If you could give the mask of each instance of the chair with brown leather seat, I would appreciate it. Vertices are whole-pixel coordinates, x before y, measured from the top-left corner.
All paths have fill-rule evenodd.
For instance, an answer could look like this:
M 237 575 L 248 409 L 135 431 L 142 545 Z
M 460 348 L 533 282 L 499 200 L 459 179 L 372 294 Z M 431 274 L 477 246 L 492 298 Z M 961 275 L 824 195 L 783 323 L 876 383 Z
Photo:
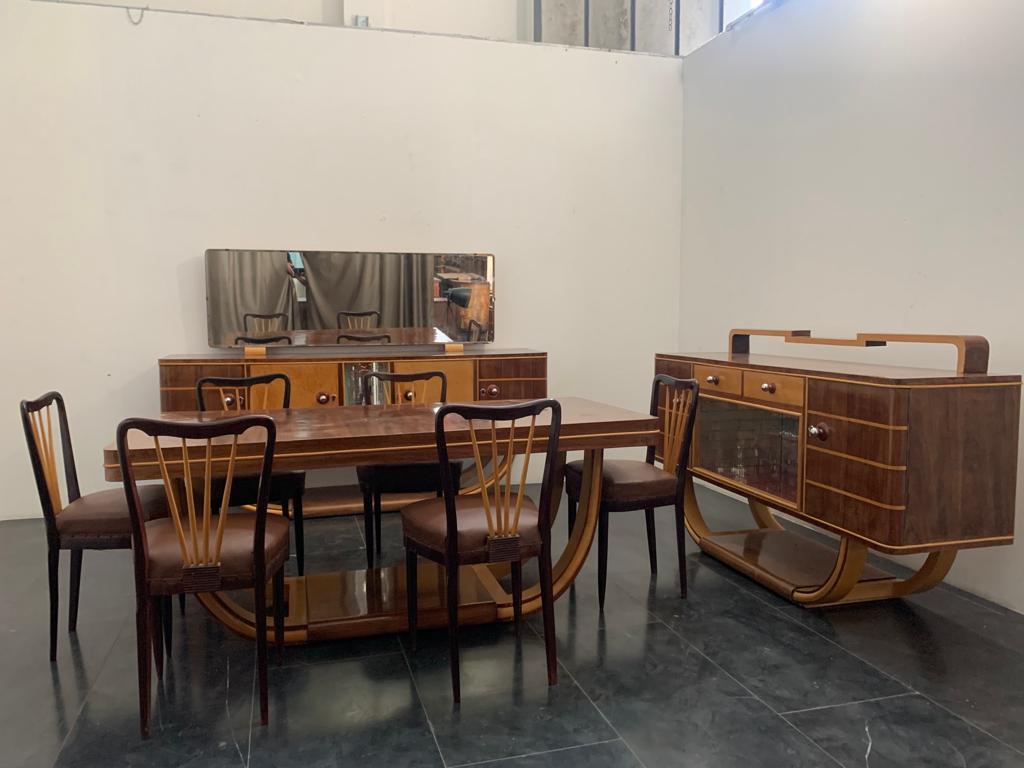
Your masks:
M 289 555 L 289 527 L 285 518 L 267 515 L 276 427 L 269 415 L 252 415 L 198 423 L 173 422 L 139 418 L 127 418 L 118 426 L 116 442 L 131 522 L 135 569 L 136 621 L 141 735 L 148 738 L 152 663 L 155 659 L 158 680 L 163 678 L 160 600 L 170 595 L 253 588 L 254 626 L 267 627 L 266 584 L 272 579 L 275 641 L 280 664 L 284 635 L 284 567 Z M 169 516 L 147 521 L 128 448 L 148 447 L 161 472 Z M 229 511 L 232 484 L 238 462 L 260 466 L 255 512 Z M 256 631 L 261 724 L 268 723 L 267 664 L 267 631 Z M 218 494 L 213 493 L 213 472 L 223 472 L 223 490 Z M 172 477 L 171 471 L 181 472 L 181 478 Z
M 381 522 L 382 493 L 434 493 L 439 497 L 442 492 L 440 468 L 437 462 L 357 466 L 357 476 L 364 499 L 364 524 L 367 554 L 367 567 L 373 567 L 376 558 L 382 554 Z M 373 372 L 364 374 L 360 379 L 363 405 L 414 405 L 428 402 L 428 396 L 436 393 L 436 402 L 445 403 L 447 394 L 447 377 L 441 370 L 404 374 Z M 462 461 L 451 462 L 456 493 L 461 486 Z M 431 396 L 429 401 L 434 403 L 435 397 Z
M 511 405 L 490 406 L 453 404 L 440 406 L 435 418 L 435 435 L 442 476 L 443 498 L 419 501 L 401 511 L 406 558 L 408 618 L 412 647 L 415 651 L 417 624 L 417 556 L 422 556 L 446 567 L 446 595 L 453 697 L 457 704 L 460 700 L 458 628 L 459 568 L 462 564 L 507 563 L 511 565 L 513 609 L 518 634 L 522 610 L 522 563 L 529 558 L 539 557 L 539 577 L 549 686 L 558 682 L 553 602 L 550 519 L 549 514 L 558 451 L 561 411 L 558 401 L 547 399 Z M 479 478 L 486 478 L 482 443 L 490 445 L 490 460 L 494 470 L 491 487 L 482 482 L 479 494 L 461 495 L 457 494 L 448 449 L 447 428 L 468 431 Z M 530 457 L 537 434 L 538 415 L 549 413 L 549 424 L 543 429 L 547 442 L 539 505 L 524 495 Z M 513 492 L 512 457 L 521 453 L 524 457 L 517 490 Z M 529 427 L 515 423 L 529 418 Z M 459 443 L 466 444 L 465 436 L 459 436 Z
M 240 377 L 202 377 L 196 383 L 197 410 L 204 411 L 210 406 L 225 411 L 242 413 L 254 409 L 290 408 L 291 383 L 288 376 L 280 372 L 258 376 Z M 304 575 L 304 549 L 303 498 L 305 491 L 306 473 L 302 471 L 274 472 L 271 478 L 269 503 L 280 506 L 283 517 L 294 519 L 295 541 L 298 575 Z M 234 478 L 230 502 L 231 506 L 252 505 L 256 499 L 258 488 L 258 476 L 244 475 Z M 214 479 L 215 496 L 219 492 L 221 481 Z
M 76 633 L 83 554 L 85 550 L 129 549 L 131 545 L 131 527 L 128 508 L 122 488 L 115 488 L 84 495 L 80 491 L 64 400 L 58 392 L 50 392 L 35 400 L 21 402 L 20 411 L 46 528 L 50 607 L 50 661 L 55 660 L 58 622 L 58 575 L 60 550 L 69 550 L 71 559 L 68 631 Z M 147 520 L 168 514 L 162 487 L 150 485 L 139 488 L 140 505 Z M 63 504 L 58 476 L 57 443 L 59 438 L 68 504 Z M 59 436 L 54 434 L 54 410 Z M 169 603 L 162 608 L 169 614 Z
M 650 567 L 652 574 L 657 572 L 657 562 L 654 508 L 673 505 L 676 510 L 676 533 L 682 598 L 686 598 L 685 535 L 682 504 L 699 388 L 695 379 L 683 380 L 660 374 L 654 377 L 649 413 L 662 419 L 661 445 L 648 449 L 645 461 L 627 460 L 604 460 L 598 531 L 598 582 L 599 604 L 603 611 L 606 588 L 610 512 L 645 511 Z M 570 535 L 575 525 L 576 511 L 581 492 L 584 461 L 574 461 L 565 466 L 565 486 L 569 501 L 568 523 Z M 655 466 L 656 457 L 662 459 L 662 467 Z

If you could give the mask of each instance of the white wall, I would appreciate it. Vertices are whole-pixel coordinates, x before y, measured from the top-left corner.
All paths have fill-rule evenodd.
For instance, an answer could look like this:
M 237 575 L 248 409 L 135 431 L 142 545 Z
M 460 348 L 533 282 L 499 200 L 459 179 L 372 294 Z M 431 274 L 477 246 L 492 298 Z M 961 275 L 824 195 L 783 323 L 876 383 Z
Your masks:
M 1024 253 L 1024 4 L 1016 0 L 903 0 L 789 0 L 710 42 L 685 60 L 683 255 L 680 348 L 693 351 L 724 350 L 728 327 L 809 328 L 824 335 L 850 335 L 857 331 L 978 332 L 992 343 L 991 371 L 1024 372 L 1021 314 Z M 1020 545 L 961 553 L 950 579 L 955 584 L 1024 611 L 1024 542 Z M 860 359 L 952 365 L 949 351 L 894 348 L 845 352 Z M 1024 540 L 1024 490 L 1018 488 L 1017 533 Z
M 202 253 L 209 247 L 495 252 L 497 259 L 497 346 L 530 346 L 550 352 L 550 393 L 582 395 L 644 409 L 654 351 L 673 347 L 676 341 L 681 147 L 680 60 L 438 37 L 148 12 L 136 28 L 120 9 L 14 1 L 0 4 L 0 241 L 6 266 L 0 292 L 6 374 L 0 385 L 0 485 L 4 490 L 3 518 L 40 515 L 16 408 L 18 400 L 59 387 L 68 401 L 83 487 L 101 488 L 100 451 L 123 416 L 158 412 L 156 358 L 167 353 L 204 351 L 206 342 Z

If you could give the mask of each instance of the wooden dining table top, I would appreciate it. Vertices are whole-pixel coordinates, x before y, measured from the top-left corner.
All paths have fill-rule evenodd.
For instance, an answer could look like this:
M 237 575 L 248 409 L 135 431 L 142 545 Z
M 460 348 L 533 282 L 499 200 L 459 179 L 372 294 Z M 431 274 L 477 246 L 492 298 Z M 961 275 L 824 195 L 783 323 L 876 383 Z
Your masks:
M 275 470 L 291 470 L 430 460 L 436 459 L 435 415 L 440 405 L 400 405 L 382 406 L 351 406 L 285 409 L 244 412 L 177 412 L 162 414 L 164 421 L 205 423 L 260 413 L 270 416 L 276 425 Z M 559 447 L 562 451 L 655 445 L 658 438 L 659 421 L 651 415 L 577 397 L 559 398 L 562 414 Z M 134 430 L 128 434 L 128 447 L 137 480 L 160 479 L 154 439 Z M 451 416 L 445 426 L 451 458 L 470 458 L 473 454 L 469 424 L 459 417 Z M 261 430 L 250 430 L 239 438 L 236 463 L 241 468 L 257 466 L 263 451 L 264 436 Z M 182 473 L 181 439 L 161 438 L 161 445 L 171 474 Z M 122 480 L 116 444 L 105 447 L 103 455 L 105 478 L 110 481 Z M 547 411 L 537 418 L 532 451 L 545 451 L 550 420 Z M 231 438 L 217 438 L 212 444 L 213 463 L 223 471 L 230 450 Z M 200 468 L 206 454 L 205 440 L 187 443 L 188 463 Z M 518 420 L 513 437 L 520 452 L 530 430 L 530 418 Z M 475 421 L 474 429 L 485 453 L 491 448 L 491 427 Z M 507 446 L 509 434 L 507 422 L 498 428 L 497 438 Z

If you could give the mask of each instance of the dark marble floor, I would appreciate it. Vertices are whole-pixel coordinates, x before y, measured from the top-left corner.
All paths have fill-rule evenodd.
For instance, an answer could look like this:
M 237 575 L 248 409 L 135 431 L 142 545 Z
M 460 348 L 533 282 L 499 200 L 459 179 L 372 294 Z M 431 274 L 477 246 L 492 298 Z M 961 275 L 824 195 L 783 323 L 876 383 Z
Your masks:
M 66 605 L 62 605 L 58 663 L 46 660 L 46 589 L 42 521 L 0 523 L 0 645 L 0 766 L 360 766 L 440 766 L 493 765 L 497 768 L 661 766 L 739 767 L 772 766 L 1024 766 L 1024 617 L 945 586 L 910 600 L 814 612 L 798 609 L 693 550 L 688 558 L 689 600 L 679 600 L 670 509 L 658 512 L 660 576 L 650 578 L 641 515 L 613 515 L 609 593 L 603 617 L 596 608 L 594 557 L 556 608 L 561 673 L 558 686 L 547 688 L 539 620 L 532 616 L 518 644 L 507 624 L 463 629 L 463 703 L 451 706 L 445 632 L 425 633 L 417 654 L 396 636 L 287 649 L 284 666 L 270 671 L 271 724 L 261 729 L 254 707 L 254 645 L 225 632 L 195 602 L 176 620 L 173 655 L 165 682 L 155 693 L 152 739 L 138 739 L 132 583 L 129 553 L 88 553 L 85 558 L 82 610 L 77 636 L 66 634 Z M 363 564 L 360 525 L 352 518 L 307 522 L 308 571 Z M 716 494 L 700 492 L 713 518 L 739 520 L 743 508 Z M 386 516 L 386 560 L 402 559 L 398 520 Z

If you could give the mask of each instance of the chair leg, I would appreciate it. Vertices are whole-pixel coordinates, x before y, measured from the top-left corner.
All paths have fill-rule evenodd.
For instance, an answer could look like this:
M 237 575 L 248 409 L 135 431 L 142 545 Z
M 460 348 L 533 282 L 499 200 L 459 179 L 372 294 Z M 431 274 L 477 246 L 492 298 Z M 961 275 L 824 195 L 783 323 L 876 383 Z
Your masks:
M 607 509 L 603 505 L 599 511 L 598 566 L 598 586 L 599 608 L 603 613 L 606 591 L 608 551 L 609 525 L 609 514 Z
M 542 612 L 544 631 L 544 638 L 547 661 L 548 682 L 549 686 L 557 684 L 557 658 L 552 577 L 552 569 L 550 543 L 546 543 L 542 548 L 539 565 L 541 570 L 539 576 L 542 604 Z
M 304 536 L 303 519 L 302 494 L 300 493 L 295 495 L 293 502 L 293 519 L 294 527 L 298 575 L 304 576 Z
M 281 566 L 273 576 L 273 643 L 278 649 L 278 667 L 285 663 L 285 567 Z
M 514 618 L 516 638 L 520 637 L 522 613 L 522 561 L 516 561 L 511 564 L 511 575 L 513 599 Z
M 179 603 L 180 614 L 184 617 L 186 609 L 186 597 L 185 593 L 181 593 L 178 595 Z
M 60 550 L 56 547 L 50 547 L 46 554 L 46 566 L 50 576 L 50 661 L 57 661 L 57 609 L 58 605 L 57 594 L 57 578 L 60 572 Z
M 459 567 L 457 563 L 449 562 L 446 566 L 448 624 L 450 651 L 450 661 L 453 696 L 454 703 L 460 703 L 461 694 L 460 688 L 459 652 L 458 637 Z
M 683 509 L 681 504 L 677 504 L 675 512 L 675 520 L 677 547 L 677 553 L 679 573 L 681 598 L 685 599 L 687 596 L 687 576 L 686 567 L 685 544 L 686 535 Z
M 382 537 L 381 533 L 382 515 L 382 495 L 379 488 L 375 488 L 373 501 L 374 509 L 373 513 L 375 530 L 375 536 L 376 556 L 380 559 L 382 552 Z
M 646 523 L 646 529 L 649 555 L 650 569 L 652 574 L 657 574 L 657 557 L 656 534 L 654 508 L 645 509 Z
M 375 551 L 374 538 L 373 503 L 373 489 L 368 485 L 363 487 L 364 529 L 364 536 L 366 547 L 367 567 L 372 569 L 374 562 L 374 555 Z
M 267 726 L 269 719 L 268 715 L 269 705 L 268 699 L 267 664 L 266 581 L 265 573 L 258 573 L 254 584 L 254 613 L 256 632 L 260 706 L 260 725 Z
M 161 599 L 162 617 L 162 622 L 164 637 L 164 644 L 165 654 L 169 657 L 171 652 L 172 646 L 173 610 L 172 596 L 166 596 Z
M 163 597 L 158 596 L 150 598 L 149 606 L 153 652 L 155 663 L 157 680 L 162 682 L 164 667 L 163 626 Z
M 417 566 L 418 568 L 417 556 L 414 551 L 406 549 L 406 586 L 407 608 L 407 617 L 411 649 L 415 653 L 417 645 L 418 603 Z
M 152 644 L 150 636 L 151 630 L 150 605 L 148 595 L 138 595 L 137 600 L 136 617 L 137 655 L 139 686 L 139 700 L 140 734 L 143 739 L 149 738 L 150 732 L 149 725 L 150 709 L 151 663 L 151 654 Z
M 83 551 L 79 549 L 73 549 L 70 554 L 70 579 L 69 602 L 69 618 L 68 631 L 72 633 L 76 632 L 79 602 Z
M 568 496 L 567 505 L 568 510 L 567 519 L 568 533 L 570 538 L 574 529 L 576 520 L 578 500 L 573 498 L 572 496 Z

